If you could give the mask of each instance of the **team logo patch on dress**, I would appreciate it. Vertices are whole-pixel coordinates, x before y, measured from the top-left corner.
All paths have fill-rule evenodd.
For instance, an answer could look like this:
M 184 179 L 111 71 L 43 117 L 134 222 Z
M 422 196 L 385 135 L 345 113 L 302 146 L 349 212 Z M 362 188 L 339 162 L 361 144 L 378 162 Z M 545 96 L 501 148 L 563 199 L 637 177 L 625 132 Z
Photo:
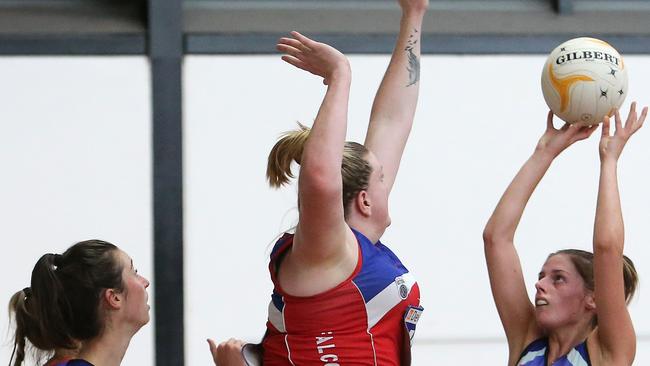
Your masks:
M 406 311 L 404 317 L 404 323 L 407 333 L 409 337 L 409 344 L 412 345 L 412 341 L 414 336 L 417 323 L 418 322 L 423 311 L 423 307 L 409 306 Z
M 405 283 L 404 279 L 400 276 L 395 279 L 395 281 L 398 291 L 399 295 L 402 300 L 406 299 L 408 295 L 408 291 L 409 291 L 407 286 Z

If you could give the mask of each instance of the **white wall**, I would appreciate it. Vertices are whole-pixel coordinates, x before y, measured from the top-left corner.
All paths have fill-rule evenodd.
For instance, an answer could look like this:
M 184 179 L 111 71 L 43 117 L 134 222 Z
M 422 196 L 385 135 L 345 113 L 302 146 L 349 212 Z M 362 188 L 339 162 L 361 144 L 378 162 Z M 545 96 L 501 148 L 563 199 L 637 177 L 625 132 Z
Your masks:
M 382 241 L 390 245 L 419 280 L 425 312 L 417 330 L 414 365 L 474 365 L 477 358 L 489 365 L 505 364 L 506 352 L 502 329 L 491 297 L 483 255 L 481 231 L 505 187 L 534 148 L 545 127 L 546 110 L 539 83 L 544 56 L 426 56 L 422 58 L 421 97 L 413 131 L 390 202 L 393 222 Z M 188 365 L 204 365 L 210 362 L 205 337 L 221 340 L 234 336 L 257 342 L 263 333 L 271 286 L 267 271 L 267 255 L 274 237 L 296 221 L 295 186 L 276 191 L 267 188 L 264 178 L 266 156 L 279 133 L 294 128 L 296 120 L 311 124 L 325 89 L 317 78 L 282 63 L 277 56 L 191 56 L 185 62 L 186 322 L 186 354 Z M 570 148 L 555 163 L 530 202 L 516 238 L 530 293 L 537 274 L 548 253 L 564 247 L 590 248 L 596 194 L 598 168 L 597 136 Z M 629 144 L 620 163 L 619 175 L 627 233 L 626 253 L 636 262 L 642 281 L 640 292 L 630 307 L 639 339 L 636 365 L 650 364 L 650 316 L 641 310 L 650 306 L 650 299 L 644 295 L 645 279 L 650 277 L 650 226 L 646 225 L 650 203 L 648 164 L 650 160 L 650 131 L 642 130 Z M 388 60 L 387 56 L 352 56 L 353 79 L 348 138 L 362 142 L 372 99 Z M 634 99 L 650 104 L 650 57 L 627 56 L 631 87 L 624 108 Z
M 141 273 L 148 278 L 152 277 L 151 167 L 149 66 L 145 57 L 44 57 L 34 58 L 13 57 L 0 59 L 0 164 L 2 171 L 0 182 L 0 241 L 3 247 L 0 262 L 0 308 L 5 309 L 11 295 L 29 285 L 32 268 L 40 256 L 49 252 L 61 252 L 77 241 L 95 238 L 107 240 L 119 246 L 130 255 Z M 123 365 L 153 365 L 153 325 L 147 325 L 133 339 Z M 6 309 L 0 317 L 0 361 L 6 365 L 12 352 Z M 153 285 L 148 292 L 153 297 Z
M 544 58 L 517 56 L 494 57 L 426 56 L 422 61 L 421 99 L 413 132 L 390 203 L 393 223 L 383 238 L 418 277 L 426 310 L 419 327 L 414 350 L 415 365 L 471 365 L 467 349 L 485 364 L 504 364 L 506 347 L 490 294 L 482 251 L 481 230 L 504 188 L 532 149 L 544 128 L 545 108 L 538 81 Z M 0 260 L 0 300 L 6 302 L 14 292 L 28 285 L 31 269 L 40 254 L 63 250 L 73 242 L 97 236 L 116 243 L 132 256 L 143 274 L 151 279 L 151 165 L 149 69 L 145 58 L 60 58 L 0 58 L 0 162 L 4 173 L 0 183 L 0 235 L 4 250 Z M 268 251 L 275 236 L 295 222 L 295 186 L 272 192 L 264 182 L 266 155 L 280 132 L 293 128 L 295 121 L 312 122 L 325 89 L 317 79 L 282 63 L 277 56 L 191 56 L 185 61 L 186 322 L 187 365 L 207 365 L 211 363 L 204 338 L 225 339 L 233 335 L 255 342 L 263 333 L 271 285 L 266 268 Z M 597 141 L 596 136 L 572 148 L 557 160 L 531 201 L 516 238 L 530 290 L 547 252 L 570 246 L 589 248 L 594 210 L 598 168 Z M 650 278 L 650 227 L 646 224 L 650 205 L 648 164 L 650 160 L 650 132 L 644 129 L 631 141 L 621 161 L 620 179 L 627 234 L 626 252 L 635 260 L 642 279 L 640 293 L 630 306 L 639 339 L 636 365 L 650 364 L 650 320 L 645 279 Z M 354 73 L 349 132 L 350 139 L 362 141 L 373 96 L 387 62 L 387 56 L 351 56 Z M 630 93 L 626 107 L 633 98 L 649 104 L 650 57 L 628 57 Z M 151 323 L 135 336 L 123 365 L 153 365 L 153 327 Z M 0 360 L 7 360 L 11 351 L 7 340 L 0 349 Z M 0 316 L 0 329 L 7 329 L 7 316 Z

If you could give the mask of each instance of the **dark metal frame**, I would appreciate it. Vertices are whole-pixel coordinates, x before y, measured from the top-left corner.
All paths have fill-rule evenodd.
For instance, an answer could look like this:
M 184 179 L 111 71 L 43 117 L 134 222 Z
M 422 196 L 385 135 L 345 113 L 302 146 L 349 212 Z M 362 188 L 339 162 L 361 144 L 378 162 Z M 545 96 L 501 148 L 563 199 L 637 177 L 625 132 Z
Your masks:
M 507 35 L 491 34 L 469 35 L 454 35 L 424 34 L 422 41 L 422 54 L 470 54 L 479 55 L 502 54 L 546 54 L 562 42 L 580 35 L 567 33 L 548 35 Z M 285 35 L 280 33 L 270 34 L 190 34 L 185 36 L 185 50 L 187 54 L 276 54 L 275 45 L 276 40 Z M 332 45 L 345 54 L 389 54 L 394 44 L 394 34 L 382 34 L 356 35 L 323 33 L 310 33 L 309 36 Z M 589 34 L 589 36 L 598 38 L 613 44 L 621 54 L 650 54 L 650 36 L 645 35 Z
M 141 55 L 146 53 L 146 40 L 144 34 L 98 35 L 53 35 L 49 36 L 48 35 L 0 35 L 0 55 L 9 55 L 13 56 L 24 55 L 34 56 L 39 55 Z
M 342 0 L 277 2 L 275 8 L 270 0 L 226 1 L 205 2 L 174 0 L 100 0 L 14 1 L 0 0 L 0 55 L 147 55 L 151 62 L 153 126 L 153 207 L 156 365 L 184 365 L 183 227 L 182 134 L 182 59 L 185 54 L 275 54 L 274 43 L 283 33 L 295 27 L 348 53 L 391 53 L 395 34 L 383 24 L 399 15 L 393 1 L 356 1 L 362 9 L 352 9 Z M 423 54 L 545 54 L 562 41 L 588 32 L 613 43 L 622 54 L 650 54 L 650 30 L 645 26 L 650 10 L 650 6 L 622 5 L 617 14 L 607 13 L 609 25 L 599 22 L 596 28 L 589 28 L 592 20 L 602 18 L 604 13 L 590 12 L 573 0 L 549 0 L 547 10 L 537 1 L 512 2 L 518 9 L 471 9 L 463 2 L 431 1 L 431 7 L 442 7 L 430 13 L 425 24 L 422 48 Z M 494 22 L 509 19 L 506 26 Z M 323 17 L 321 12 L 324 8 L 331 16 Z M 61 11 L 47 14 L 54 6 Z M 464 24 L 467 18 L 478 21 Z M 481 2 L 489 7 L 493 2 Z
M 178 0 L 150 0 L 148 16 L 149 42 L 149 56 L 151 61 L 153 118 L 153 181 L 154 257 L 156 366 L 175 366 L 184 364 L 184 347 L 183 234 L 182 103 L 182 3 Z

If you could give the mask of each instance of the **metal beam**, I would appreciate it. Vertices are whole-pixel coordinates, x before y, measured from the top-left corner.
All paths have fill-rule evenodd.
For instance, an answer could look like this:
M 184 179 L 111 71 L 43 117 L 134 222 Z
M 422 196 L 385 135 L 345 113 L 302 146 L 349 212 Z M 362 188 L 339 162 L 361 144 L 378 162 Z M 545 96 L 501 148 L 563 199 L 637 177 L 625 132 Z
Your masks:
M 0 34 L 0 55 L 141 55 L 146 53 L 146 41 L 144 31 L 142 34 L 82 35 L 12 35 Z
M 184 302 L 183 279 L 183 210 L 182 151 L 182 82 L 181 78 L 182 44 L 182 29 L 181 24 L 182 0 L 149 0 L 148 16 L 149 44 L 149 55 L 151 59 L 153 127 L 153 185 L 154 243 L 155 327 L 156 366 L 182 366 L 184 362 Z
M 613 2 L 587 1 L 575 3 L 575 13 L 558 16 L 550 1 L 432 1 L 424 20 L 422 31 L 429 34 L 461 36 L 466 35 L 520 35 L 589 34 L 650 35 L 650 28 L 645 25 L 650 14 L 650 2 L 639 2 L 617 1 Z M 384 34 L 394 34 L 399 25 L 400 11 L 396 1 L 371 1 L 350 3 L 343 1 L 242 1 L 186 1 L 184 8 L 184 30 L 186 34 L 274 34 L 298 30 L 306 34 L 356 34 L 361 35 Z M 613 3 L 606 7 L 601 3 Z M 562 2 L 566 6 L 574 3 Z
M 564 41 L 583 35 L 567 33 L 550 35 L 504 35 L 500 34 L 470 35 L 454 35 L 424 34 L 422 38 L 422 54 L 474 54 L 478 55 L 499 54 L 547 54 L 555 47 Z M 188 34 L 185 39 L 185 52 L 189 54 L 276 54 L 275 43 L 282 33 L 274 34 Z M 317 33 L 309 35 L 320 41 L 328 43 L 347 54 L 389 54 L 392 50 L 395 34 L 343 34 Z M 623 54 L 650 54 L 650 36 L 642 36 L 607 34 L 591 34 L 591 36 L 604 40 L 615 46 L 617 50 Z
M 432 1 L 423 25 L 423 53 L 470 54 L 545 54 L 558 44 L 568 39 L 587 35 L 611 40 L 615 47 L 625 53 L 650 53 L 650 29 L 645 25 L 650 14 L 650 2 L 619 1 L 615 2 L 555 0 L 539 1 L 526 0 L 504 1 Z M 395 1 L 290 1 L 268 0 L 208 1 L 186 0 L 184 10 L 185 52 L 192 54 L 260 54 L 273 53 L 276 39 L 294 29 L 334 45 L 346 53 L 391 53 L 400 15 L 399 8 Z
M 0 55 L 126 55 L 145 54 L 146 50 L 145 8 L 143 0 L 125 1 L 78 1 L 68 0 L 46 1 L 8 1 L 0 0 Z

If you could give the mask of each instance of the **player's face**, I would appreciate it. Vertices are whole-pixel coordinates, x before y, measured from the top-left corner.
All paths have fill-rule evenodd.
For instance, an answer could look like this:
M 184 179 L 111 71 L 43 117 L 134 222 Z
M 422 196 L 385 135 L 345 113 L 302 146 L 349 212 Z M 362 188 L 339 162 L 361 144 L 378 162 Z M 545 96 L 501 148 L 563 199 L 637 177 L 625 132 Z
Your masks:
M 149 313 L 148 296 L 147 289 L 150 283 L 147 279 L 140 275 L 135 267 L 131 258 L 124 252 L 119 249 L 118 256 L 123 267 L 122 274 L 122 279 L 124 286 L 125 301 L 124 310 L 124 317 L 126 321 L 133 325 L 138 329 L 147 323 L 150 318 Z
M 583 323 L 585 319 L 590 319 L 594 316 L 593 295 L 585 286 L 584 281 L 567 255 L 559 254 L 550 257 L 543 266 L 536 284 L 535 309 L 536 320 L 539 326 L 546 331 Z
M 384 174 L 382 165 L 374 154 L 369 151 L 366 157 L 366 159 L 372 168 L 372 172 L 370 176 L 367 192 L 371 206 L 371 219 L 380 227 L 384 229 L 390 225 L 391 221 L 388 208 L 388 189 L 384 181 Z

